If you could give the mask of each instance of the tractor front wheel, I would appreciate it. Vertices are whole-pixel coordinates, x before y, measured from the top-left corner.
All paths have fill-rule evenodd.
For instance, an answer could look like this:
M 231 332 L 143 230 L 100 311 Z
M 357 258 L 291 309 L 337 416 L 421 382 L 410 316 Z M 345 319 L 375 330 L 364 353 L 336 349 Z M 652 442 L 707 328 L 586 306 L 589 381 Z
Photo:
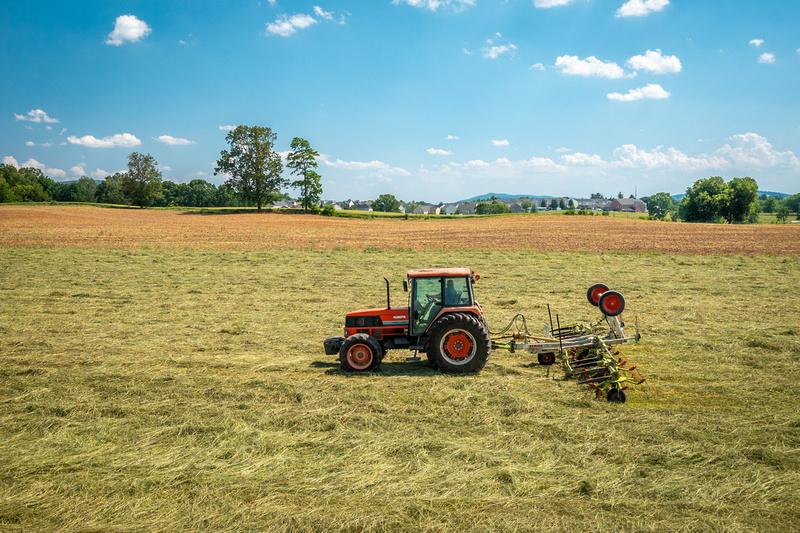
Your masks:
M 446 315 L 440 319 L 433 325 L 427 346 L 428 359 L 442 372 L 455 373 L 463 373 L 478 372 L 485 366 L 491 350 L 491 344 L 488 330 L 484 322 L 471 314 L 456 313 Z
M 341 368 L 346 371 L 357 372 L 374 370 L 379 367 L 383 354 L 382 347 L 375 338 L 365 334 L 355 334 L 346 338 L 342 344 L 339 353 Z

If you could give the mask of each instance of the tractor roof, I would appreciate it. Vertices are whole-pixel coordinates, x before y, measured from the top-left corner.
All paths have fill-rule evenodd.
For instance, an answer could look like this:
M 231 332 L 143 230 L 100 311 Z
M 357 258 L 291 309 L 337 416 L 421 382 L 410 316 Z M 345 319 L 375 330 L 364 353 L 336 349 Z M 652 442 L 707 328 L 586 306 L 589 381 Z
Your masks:
M 430 277 L 463 277 L 472 276 L 472 270 L 469 268 L 433 268 L 429 269 L 420 269 L 408 271 L 407 275 L 409 278 Z

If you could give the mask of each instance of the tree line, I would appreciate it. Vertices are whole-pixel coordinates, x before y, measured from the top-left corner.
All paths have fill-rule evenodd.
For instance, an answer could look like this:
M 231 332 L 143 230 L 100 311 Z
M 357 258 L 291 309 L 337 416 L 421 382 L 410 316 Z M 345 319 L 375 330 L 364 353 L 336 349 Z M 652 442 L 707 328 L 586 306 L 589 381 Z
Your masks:
M 230 148 L 222 151 L 215 167 L 215 175 L 225 175 L 226 181 L 218 186 L 201 179 L 194 179 L 185 184 L 164 180 L 153 155 L 134 152 L 128 156 L 127 171 L 113 174 L 99 183 L 85 176 L 73 182 L 56 182 L 37 169 L 0 165 L 0 202 L 37 202 L 48 201 L 71 202 L 93 202 L 132 205 L 143 207 L 161 206 L 224 207 L 256 206 L 259 211 L 265 205 L 289 198 L 281 189 L 287 186 L 299 190 L 299 202 L 304 210 L 316 210 L 320 207 L 322 191 L 321 177 L 316 170 L 318 153 L 305 138 L 295 137 L 291 142 L 285 165 L 294 180 L 285 177 L 283 160 L 274 147 L 278 136 L 268 127 L 240 125 L 225 136 Z
M 651 217 L 660 220 L 668 219 L 690 222 L 756 223 L 761 212 L 776 213 L 778 221 L 785 221 L 791 212 L 800 213 L 800 193 L 782 200 L 773 196 L 763 195 L 759 198 L 757 181 L 749 177 L 735 177 L 726 182 L 723 177 L 714 176 L 696 180 L 688 189 L 681 202 L 675 202 L 669 193 L 662 192 L 643 198 L 648 208 Z

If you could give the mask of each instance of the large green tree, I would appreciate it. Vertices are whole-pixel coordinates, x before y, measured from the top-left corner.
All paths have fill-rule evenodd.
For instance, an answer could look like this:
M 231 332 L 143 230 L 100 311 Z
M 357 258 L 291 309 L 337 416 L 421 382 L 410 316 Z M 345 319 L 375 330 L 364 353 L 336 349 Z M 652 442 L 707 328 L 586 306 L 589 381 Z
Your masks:
M 663 220 L 669 212 L 673 209 L 674 203 L 670 194 L 666 192 L 660 192 L 643 199 L 647 206 L 649 214 L 654 218 L 659 220 Z
M 730 223 L 751 222 L 756 222 L 760 208 L 757 194 L 758 184 L 751 178 L 734 178 L 727 183 L 722 177 L 715 176 L 697 180 L 692 186 L 687 189 L 686 194 L 680 206 L 680 216 L 683 220 L 691 222 L 716 222 L 724 220 Z
M 310 141 L 296 136 L 290 143 L 290 152 L 287 157 L 287 167 L 291 169 L 291 172 L 297 179 L 290 184 L 292 188 L 300 189 L 300 202 L 304 210 L 317 207 L 320 203 L 322 192 L 321 176 L 316 171 L 318 164 L 316 159 L 320 154 L 311 147 Z
M 372 207 L 374 211 L 383 212 L 399 212 L 400 206 L 401 205 L 398 199 L 394 195 L 388 194 L 381 194 L 376 200 L 372 202 Z
M 4 164 L 0 166 L 0 175 L 3 201 L 8 202 L 36 202 L 49 200 L 51 197 L 47 190 L 49 189 L 53 190 L 57 187 L 57 183 L 42 173 L 39 169 L 26 167 L 20 168 Z
M 123 193 L 130 203 L 143 208 L 152 205 L 157 202 L 163 197 L 162 182 L 162 176 L 157 167 L 157 162 L 152 155 L 134 152 L 129 155 L 128 162 L 128 170 L 122 177 L 121 185 Z
M 280 197 L 280 188 L 289 182 L 282 177 L 283 166 L 280 155 L 273 150 L 277 136 L 269 127 L 239 125 L 225 136 L 230 148 L 221 152 L 215 168 L 215 175 L 222 174 L 229 176 L 226 182 L 244 198 L 255 203 L 260 212 L 263 205 Z
M 758 201 L 758 185 L 756 181 L 749 177 L 735 177 L 727 183 L 729 190 L 728 200 L 727 204 L 723 206 L 722 215 L 729 223 L 756 222 L 760 211 L 760 205 Z
M 774 213 L 780 204 L 781 203 L 780 199 L 770 195 L 761 195 L 761 208 L 764 213 Z
M 787 197 L 783 200 L 783 204 L 786 205 L 789 210 L 799 215 L 800 215 L 800 193 Z
M 113 204 L 126 204 L 126 199 L 122 187 L 123 173 L 115 173 L 114 175 L 108 176 L 98 185 L 97 192 L 97 201 L 102 203 Z
M 76 201 L 83 202 L 95 202 L 97 193 L 98 186 L 94 179 L 84 176 L 77 181 L 76 186 L 75 195 Z
M 688 188 L 680 206 L 680 218 L 689 222 L 718 222 L 722 216 L 722 210 L 729 202 L 730 190 L 722 177 L 715 176 L 697 180 L 692 186 Z

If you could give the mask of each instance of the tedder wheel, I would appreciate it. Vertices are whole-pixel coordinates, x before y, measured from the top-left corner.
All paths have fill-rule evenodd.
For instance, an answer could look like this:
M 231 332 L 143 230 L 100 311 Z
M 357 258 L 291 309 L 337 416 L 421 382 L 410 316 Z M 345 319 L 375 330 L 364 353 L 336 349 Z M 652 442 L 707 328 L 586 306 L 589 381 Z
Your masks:
M 382 348 L 379 342 L 373 337 L 363 333 L 352 335 L 346 338 L 342 344 L 339 353 L 340 364 L 343 370 L 360 372 L 377 369 L 379 367 L 383 354 Z
M 556 355 L 553 351 L 548 353 L 538 353 L 537 358 L 539 364 L 545 366 L 549 366 L 555 364 Z
M 594 306 L 598 306 L 601 295 L 610 289 L 608 286 L 602 283 L 598 283 L 593 285 L 588 288 L 587 293 L 587 298 L 590 304 Z
M 626 396 L 624 391 L 618 388 L 612 388 L 608 390 L 606 395 L 607 401 L 613 403 L 625 403 L 626 399 Z
M 491 350 L 491 345 L 488 329 L 483 321 L 471 314 L 459 313 L 453 313 L 441 317 L 432 327 L 426 350 L 429 359 L 433 365 L 443 372 L 458 373 L 478 372 L 485 366 Z
M 599 300 L 599 308 L 604 315 L 614 317 L 619 315 L 624 311 L 625 305 L 625 300 L 621 293 L 614 291 L 608 291 L 603 293 Z

